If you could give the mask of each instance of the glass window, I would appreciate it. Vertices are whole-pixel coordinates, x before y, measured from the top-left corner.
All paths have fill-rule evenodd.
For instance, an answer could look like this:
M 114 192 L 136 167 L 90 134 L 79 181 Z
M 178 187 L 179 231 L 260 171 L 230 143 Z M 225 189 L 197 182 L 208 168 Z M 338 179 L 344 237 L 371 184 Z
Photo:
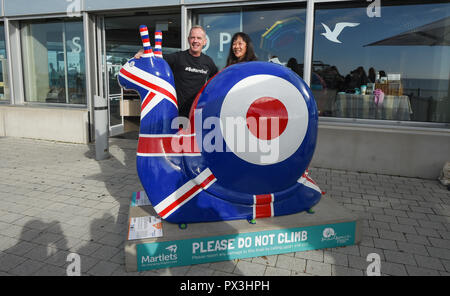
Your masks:
M 8 62 L 6 50 L 5 36 L 4 25 L 2 22 L 0 25 L 0 102 L 10 102 L 10 93 L 8 75 Z
M 450 123 L 450 101 L 449 97 L 450 87 L 450 3 L 432 3 L 428 1 L 424 4 L 402 1 L 402 5 L 398 5 L 398 1 L 383 1 L 381 8 L 367 7 L 371 3 L 357 4 L 316 4 L 315 16 L 313 58 L 311 85 L 321 116 L 387 120 Z
M 25 101 L 30 102 L 53 103 L 80 104 L 86 104 L 85 83 L 85 60 L 83 26 L 81 20 L 47 20 L 41 21 L 25 22 L 21 23 L 21 32 L 23 67 L 25 90 Z
M 283 6 L 269 9 L 265 6 L 256 7 L 252 6 L 234 9 L 231 8 L 219 13 L 216 8 L 214 12 L 206 10 L 196 12 L 196 22 L 204 27 L 208 36 L 208 44 L 203 51 L 213 59 L 219 69 L 225 66 L 229 51 L 233 34 L 240 31 L 247 33 L 251 37 L 258 60 L 263 61 L 276 61 L 286 66 L 291 59 L 290 65 L 293 64 L 294 58 L 296 63 L 292 68 L 301 75 L 300 66 L 299 64 L 303 64 L 304 50 L 305 28 L 306 11 L 303 6 L 293 7 L 291 3 L 289 8 Z
M 142 42 L 139 37 L 139 25 L 146 25 L 149 31 L 151 45 L 154 46 L 154 31 L 161 30 L 163 34 L 162 50 L 164 55 L 179 51 L 181 48 L 181 25 L 180 27 L 181 18 L 180 14 L 149 15 L 139 16 L 141 15 L 105 17 L 106 56 L 109 75 L 109 94 L 115 95 L 120 94 L 121 89 L 117 81 L 117 76 L 121 67 L 142 48 Z
M 260 61 L 268 61 L 276 57 L 283 65 L 287 65 L 290 59 L 294 58 L 297 63 L 303 64 L 304 56 L 305 25 L 306 15 L 306 10 L 302 8 L 276 9 L 253 9 L 249 8 L 243 10 L 243 29 L 251 38 L 255 44 L 255 51 Z

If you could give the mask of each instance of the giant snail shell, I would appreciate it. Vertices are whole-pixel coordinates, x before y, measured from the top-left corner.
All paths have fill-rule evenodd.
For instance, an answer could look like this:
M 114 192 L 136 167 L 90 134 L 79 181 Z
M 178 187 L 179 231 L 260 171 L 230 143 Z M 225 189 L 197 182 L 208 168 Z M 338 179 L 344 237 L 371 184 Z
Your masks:
M 151 49 L 147 27 L 141 26 L 140 31 L 144 47 L 144 55 L 139 59 L 131 58 L 120 70 L 118 81 L 123 88 L 137 90 L 141 99 L 141 115 L 140 132 L 137 153 L 137 171 L 142 184 L 151 203 L 160 217 L 172 223 L 187 223 L 259 218 L 291 214 L 311 209 L 320 200 L 322 192 L 313 180 L 308 176 L 307 169 L 313 155 L 317 139 L 318 114 L 316 104 L 309 88 L 299 76 L 284 66 L 266 62 L 247 62 L 229 66 L 210 79 L 197 96 L 191 110 L 188 128 L 178 129 L 178 109 L 173 74 L 169 66 L 162 57 L 161 46 L 162 32 L 155 32 L 155 50 Z

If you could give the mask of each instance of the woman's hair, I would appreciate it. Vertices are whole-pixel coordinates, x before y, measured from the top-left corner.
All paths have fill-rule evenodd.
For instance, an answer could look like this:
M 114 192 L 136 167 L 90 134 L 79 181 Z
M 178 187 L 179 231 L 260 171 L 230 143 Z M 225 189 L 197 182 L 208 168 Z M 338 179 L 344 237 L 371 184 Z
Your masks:
M 232 38 L 229 52 L 226 65 L 227 66 L 240 62 L 256 61 L 257 59 L 252 42 L 250 38 L 247 34 L 242 32 L 239 32 L 234 34 Z M 242 60 L 238 60 L 238 58 L 234 55 L 233 51 L 233 47 L 232 45 L 236 40 L 240 36 L 246 44 L 246 52 Z

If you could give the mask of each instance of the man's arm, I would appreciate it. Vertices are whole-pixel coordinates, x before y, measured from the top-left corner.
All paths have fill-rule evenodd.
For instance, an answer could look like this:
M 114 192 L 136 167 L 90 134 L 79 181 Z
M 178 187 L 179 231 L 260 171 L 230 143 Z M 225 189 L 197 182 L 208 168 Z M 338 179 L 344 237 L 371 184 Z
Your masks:
M 140 58 L 143 54 L 144 53 L 144 49 L 140 49 L 135 55 L 134 58 L 139 59 L 140 59 Z

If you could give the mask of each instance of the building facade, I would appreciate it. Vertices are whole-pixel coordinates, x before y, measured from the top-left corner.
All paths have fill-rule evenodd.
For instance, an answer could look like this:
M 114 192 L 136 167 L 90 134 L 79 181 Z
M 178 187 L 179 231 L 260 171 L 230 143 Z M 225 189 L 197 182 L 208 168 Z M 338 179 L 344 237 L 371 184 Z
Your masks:
M 230 46 L 231 36 L 238 31 L 246 32 L 251 37 L 259 60 L 279 62 L 296 72 L 311 86 L 319 111 L 319 137 L 312 165 L 318 167 L 436 179 L 446 161 L 450 161 L 450 1 L 414 0 L 390 1 L 385 0 L 341 1 L 316 0 L 302 1 L 269 0 L 265 1 L 139 0 L 126 1 L 112 0 L 2 0 L 0 8 L 0 136 L 22 137 L 81 143 L 94 142 L 94 95 L 106 99 L 108 107 L 110 135 L 117 135 L 138 126 L 139 118 L 131 110 L 136 94 L 123 92 L 117 84 L 117 73 L 123 63 L 142 47 L 137 32 L 139 25 L 146 24 L 150 31 L 163 30 L 163 54 L 188 48 L 187 35 L 192 25 L 201 24 L 207 32 L 208 43 L 203 51 L 213 58 L 219 69 L 224 67 Z

